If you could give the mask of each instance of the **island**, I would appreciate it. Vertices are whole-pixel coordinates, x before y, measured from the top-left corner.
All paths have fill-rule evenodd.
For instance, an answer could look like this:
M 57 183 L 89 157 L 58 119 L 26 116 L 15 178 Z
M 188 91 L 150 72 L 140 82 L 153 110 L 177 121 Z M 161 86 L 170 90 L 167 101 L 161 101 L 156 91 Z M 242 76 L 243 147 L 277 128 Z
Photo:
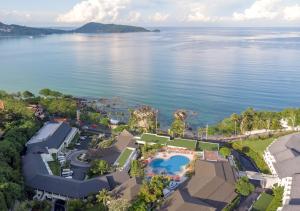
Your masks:
M 0 36 L 36 36 L 56 34 L 82 33 L 96 33 L 94 34 L 101 33 L 127 33 L 146 32 L 150 32 L 152 31 L 146 29 L 146 28 L 134 26 L 127 25 L 107 24 L 92 22 L 86 24 L 74 30 L 64 30 L 49 28 L 40 28 L 30 27 L 12 24 L 13 25 L 8 25 L 0 22 Z M 158 32 L 160 30 L 154 30 L 154 32 Z

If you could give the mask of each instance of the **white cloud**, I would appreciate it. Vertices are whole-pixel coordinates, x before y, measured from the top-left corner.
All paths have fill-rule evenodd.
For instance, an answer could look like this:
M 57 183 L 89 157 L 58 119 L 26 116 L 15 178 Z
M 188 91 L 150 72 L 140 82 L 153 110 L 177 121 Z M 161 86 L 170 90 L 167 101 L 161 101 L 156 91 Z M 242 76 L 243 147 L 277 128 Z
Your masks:
M 18 21 L 22 21 L 31 19 L 31 15 L 30 13 L 16 10 L 8 11 L 0 10 L 0 19 L 6 19 L 8 20 L 12 19 Z
M 239 21 L 245 20 L 262 19 L 273 19 L 277 17 L 279 13 L 278 12 L 278 3 L 280 3 L 280 0 L 256 0 L 251 6 L 251 7 L 247 9 L 243 12 L 241 13 L 235 12 L 233 15 L 233 19 Z
M 132 11 L 129 13 L 128 20 L 130 22 L 135 22 L 139 21 L 141 17 L 141 13 L 136 11 Z
M 149 17 L 150 20 L 154 22 L 162 22 L 166 21 L 169 17 L 170 16 L 169 14 L 165 14 L 158 12 L 155 13 L 155 14 Z
M 297 3 L 297 5 L 286 7 L 285 8 L 283 12 L 284 14 L 284 19 L 288 21 L 292 21 L 299 20 L 300 18 L 300 7 Z
M 186 19 L 187 21 L 192 22 L 208 22 L 214 20 L 211 17 L 204 15 L 203 10 L 204 12 L 205 8 L 204 6 L 197 6 L 194 8 L 192 8 Z
M 75 23 L 80 23 L 92 21 L 111 22 L 115 21 L 118 18 L 120 10 L 125 8 L 130 2 L 130 0 L 85 0 L 77 4 L 68 12 L 64 14 L 58 16 L 57 20 L 58 22 Z

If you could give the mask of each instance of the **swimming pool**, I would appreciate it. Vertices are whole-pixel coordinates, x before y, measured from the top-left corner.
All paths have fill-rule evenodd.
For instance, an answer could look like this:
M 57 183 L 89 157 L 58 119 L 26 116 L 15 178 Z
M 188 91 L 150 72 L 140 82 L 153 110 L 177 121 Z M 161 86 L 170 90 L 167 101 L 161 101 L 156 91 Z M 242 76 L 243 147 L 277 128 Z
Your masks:
M 149 165 L 152 169 L 152 172 L 156 174 L 162 174 L 162 173 L 170 175 L 175 175 L 178 173 L 182 171 L 182 167 L 185 167 L 190 161 L 190 159 L 185 156 L 180 155 L 177 155 L 173 156 L 168 159 L 164 159 L 158 158 L 151 161 Z

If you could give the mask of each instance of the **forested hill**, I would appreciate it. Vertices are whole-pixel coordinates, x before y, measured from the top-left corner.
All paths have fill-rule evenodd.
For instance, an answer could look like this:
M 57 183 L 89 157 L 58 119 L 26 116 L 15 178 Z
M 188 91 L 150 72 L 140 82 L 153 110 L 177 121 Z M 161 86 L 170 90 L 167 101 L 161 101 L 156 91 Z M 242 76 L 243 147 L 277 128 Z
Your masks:
M 106 24 L 92 22 L 89 23 L 75 30 L 74 32 L 79 33 L 119 33 L 138 32 L 148 32 L 150 31 L 142 27 L 131 26 L 127 25 Z
M 150 31 L 142 27 L 133 26 L 125 25 L 107 24 L 97 23 L 94 22 L 88 23 L 74 30 L 62 30 L 47 28 L 37 28 L 18 25 L 8 25 L 0 22 L 0 36 L 33 36 L 46 35 L 55 34 L 78 33 L 118 33 L 141 32 L 150 32 Z M 155 30 L 155 32 L 159 31 L 160 30 Z
M 59 34 L 66 33 L 66 31 L 62 30 L 53 29 L 45 28 L 39 28 L 29 27 L 17 25 L 7 25 L 0 22 L 0 36 L 35 36 L 40 35 Z

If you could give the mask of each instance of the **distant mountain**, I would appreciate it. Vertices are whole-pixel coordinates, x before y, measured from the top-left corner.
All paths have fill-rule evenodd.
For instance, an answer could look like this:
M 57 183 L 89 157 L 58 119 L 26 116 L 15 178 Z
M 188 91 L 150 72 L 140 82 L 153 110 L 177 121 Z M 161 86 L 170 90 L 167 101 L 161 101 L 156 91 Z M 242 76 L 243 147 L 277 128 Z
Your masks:
M 39 28 L 29 27 L 17 25 L 7 25 L 0 22 L 0 36 L 32 36 L 47 35 L 54 34 L 75 33 L 119 33 L 140 32 L 150 32 L 150 31 L 142 27 L 123 25 L 110 24 L 94 23 L 95 22 L 88 23 L 81 27 L 77 29 L 73 30 L 64 30 L 45 28 Z
M 148 32 L 150 31 L 142 27 L 140 27 L 125 25 L 106 24 L 91 22 L 90 22 L 79 28 L 74 31 L 74 32 L 79 33 L 119 33 L 138 32 Z
M 36 28 L 23 26 L 17 25 L 7 25 L 0 22 L 0 36 L 35 36 L 40 35 L 59 34 L 65 33 L 68 31 L 54 29 L 44 28 Z

